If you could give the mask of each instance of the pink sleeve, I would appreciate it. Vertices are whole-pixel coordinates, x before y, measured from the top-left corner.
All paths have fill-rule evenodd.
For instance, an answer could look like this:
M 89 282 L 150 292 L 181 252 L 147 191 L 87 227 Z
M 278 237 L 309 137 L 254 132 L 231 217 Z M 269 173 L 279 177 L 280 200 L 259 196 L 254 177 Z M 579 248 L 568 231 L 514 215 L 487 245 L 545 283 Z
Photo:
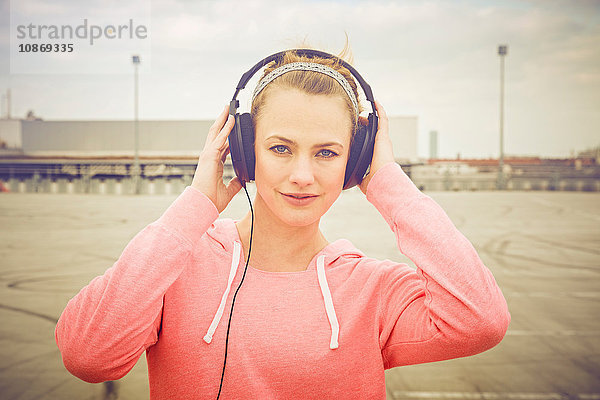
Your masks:
M 206 231 L 219 215 L 215 206 L 204 194 L 188 185 L 159 219 L 147 226 L 130 241 L 117 261 L 101 276 L 95 278 L 68 302 L 55 328 L 55 338 L 65 366 L 72 374 L 87 382 L 95 383 L 122 378 L 131 370 L 145 349 L 157 341 L 162 314 L 163 296 L 171 284 L 178 278 L 191 254 L 192 246 Z
M 367 198 L 379 211 L 395 234 L 399 251 L 413 261 L 417 267 L 416 271 L 405 264 L 386 262 L 382 264 L 384 275 L 380 291 L 380 342 L 385 368 L 436 361 L 477 354 L 493 347 L 502 340 L 511 321 L 506 301 L 491 272 L 482 262 L 472 244 L 454 225 L 442 208 L 430 197 L 420 192 L 397 163 L 389 163 L 378 170 L 369 183 L 367 190 Z

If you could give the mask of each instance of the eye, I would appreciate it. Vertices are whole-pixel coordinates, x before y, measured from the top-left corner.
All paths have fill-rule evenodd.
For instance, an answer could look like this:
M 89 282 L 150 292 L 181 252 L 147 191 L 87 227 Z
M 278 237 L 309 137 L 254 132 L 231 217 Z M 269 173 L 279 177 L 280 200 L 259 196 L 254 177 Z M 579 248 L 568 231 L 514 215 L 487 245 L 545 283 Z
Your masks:
M 286 146 L 282 145 L 277 145 L 272 147 L 269 149 L 273 151 L 277 154 L 285 154 L 286 150 L 288 150 L 288 148 Z
M 327 149 L 324 149 L 319 152 L 324 158 L 331 158 L 337 156 L 338 154 L 332 151 Z

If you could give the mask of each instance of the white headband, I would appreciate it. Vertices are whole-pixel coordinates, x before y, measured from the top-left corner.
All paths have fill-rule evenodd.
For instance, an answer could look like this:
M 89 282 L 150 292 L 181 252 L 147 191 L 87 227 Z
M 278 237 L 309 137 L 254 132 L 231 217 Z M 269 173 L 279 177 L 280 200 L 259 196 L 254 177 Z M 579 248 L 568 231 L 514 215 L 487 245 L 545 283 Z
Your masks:
M 322 64 L 310 62 L 295 62 L 291 63 L 285 64 L 275 69 L 265 76 L 258 84 L 253 94 L 252 100 L 271 82 L 278 77 L 287 72 L 298 70 L 304 70 L 317 72 L 325 74 L 335 79 L 343 88 L 352 102 L 357 116 L 359 115 L 357 100 L 348 81 L 344 77 L 341 73 L 329 67 Z

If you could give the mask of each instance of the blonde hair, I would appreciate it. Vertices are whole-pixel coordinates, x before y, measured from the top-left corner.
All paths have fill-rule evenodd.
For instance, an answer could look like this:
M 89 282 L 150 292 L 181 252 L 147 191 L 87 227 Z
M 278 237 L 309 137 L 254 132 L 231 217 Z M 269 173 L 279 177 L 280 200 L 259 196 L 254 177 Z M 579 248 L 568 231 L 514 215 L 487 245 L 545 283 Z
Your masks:
M 319 95 L 338 96 L 344 99 L 351 123 L 353 136 L 356 131 L 359 121 L 359 115 L 356 115 L 355 108 L 347 93 L 335 79 L 322 73 L 311 71 L 297 70 L 288 72 L 276 78 L 263 89 L 252 101 L 251 110 L 252 121 L 256 130 L 256 122 L 260 117 L 269 92 L 275 87 L 297 89 L 309 94 Z M 340 73 L 349 82 L 358 105 L 359 114 L 363 111 L 358 95 L 357 85 L 351 72 L 341 64 L 338 59 L 307 56 L 299 55 L 295 50 L 288 50 L 280 59 L 267 64 L 261 79 L 275 69 L 283 65 L 294 62 L 307 62 L 318 63 L 332 68 Z M 351 50 L 346 36 L 346 44 L 337 57 L 351 64 L 352 60 Z M 311 47 L 303 46 L 299 48 L 307 49 Z

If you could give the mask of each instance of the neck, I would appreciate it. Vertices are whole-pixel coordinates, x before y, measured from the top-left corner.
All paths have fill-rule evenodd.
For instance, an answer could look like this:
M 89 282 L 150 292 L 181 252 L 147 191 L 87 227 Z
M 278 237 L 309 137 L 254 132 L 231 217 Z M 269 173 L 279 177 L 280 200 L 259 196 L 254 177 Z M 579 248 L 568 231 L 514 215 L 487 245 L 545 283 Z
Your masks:
M 293 226 L 286 224 L 272 214 L 266 205 L 257 193 L 253 206 L 255 216 L 252 237 L 251 254 L 249 264 L 256 268 L 272 271 L 292 271 L 304 270 L 315 255 L 325 247 L 328 243 L 319 228 L 319 220 L 305 226 Z M 236 225 L 244 250 L 245 259 L 247 258 L 252 220 L 251 212 L 248 212 Z

